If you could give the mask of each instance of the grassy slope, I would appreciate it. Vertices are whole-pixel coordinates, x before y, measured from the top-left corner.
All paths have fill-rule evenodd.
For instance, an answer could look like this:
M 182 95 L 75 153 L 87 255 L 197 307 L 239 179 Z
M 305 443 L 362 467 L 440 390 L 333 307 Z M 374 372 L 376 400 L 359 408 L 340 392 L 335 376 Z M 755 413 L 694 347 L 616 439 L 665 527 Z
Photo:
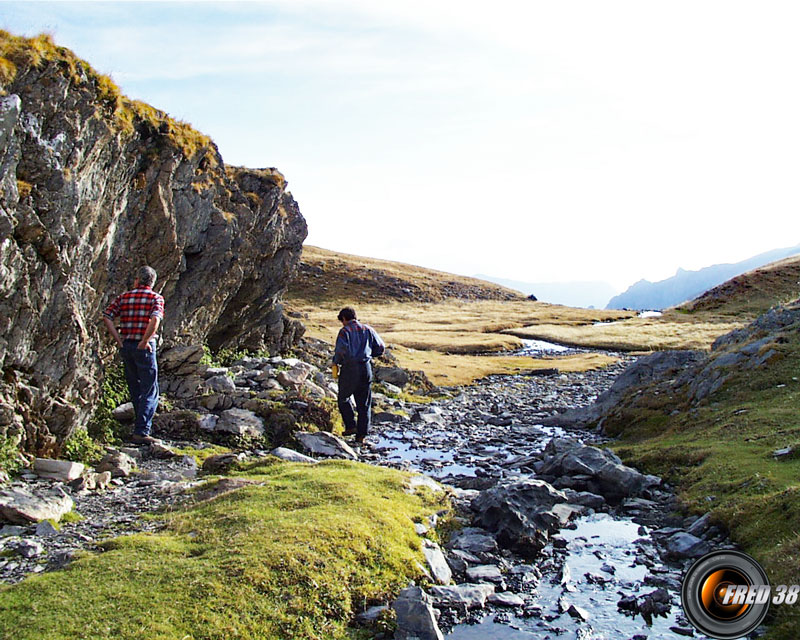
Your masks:
M 774 305 L 788 302 L 797 298 L 800 291 L 800 255 L 769 264 L 736 277 L 710 290 L 694 300 L 679 305 L 675 310 L 693 316 L 701 316 L 709 319 L 714 318 L 725 319 L 733 317 L 738 320 L 752 319 Z
M 776 462 L 771 455 L 773 450 L 790 445 L 800 449 L 800 338 L 795 327 L 783 333 L 772 347 L 781 355 L 765 367 L 739 372 L 718 391 L 698 406 L 691 406 L 681 394 L 677 395 L 653 388 L 631 396 L 604 424 L 610 434 L 620 436 L 615 448 L 626 461 L 675 482 L 685 503 L 698 514 L 709 510 L 730 529 L 732 539 L 763 564 L 773 584 L 800 584 L 800 457 Z M 682 305 L 679 310 L 694 316 L 747 319 L 796 296 L 800 259 L 789 259 L 739 276 L 692 303 Z M 784 640 L 797 639 L 800 628 L 800 607 L 773 607 L 775 617 L 769 637 Z
M 16 586 L 0 589 L 0 637 L 47 640 L 84 638 L 145 639 L 328 639 L 357 637 L 356 632 L 346 627 L 355 609 L 376 601 L 385 601 L 419 573 L 420 543 L 411 522 L 444 507 L 439 501 L 403 492 L 403 473 L 356 463 L 326 462 L 311 466 L 276 461 L 254 464 L 239 474 L 263 484 L 248 486 L 167 516 L 167 529 L 157 534 L 139 534 L 108 541 L 105 554 L 86 555 L 65 570 L 31 577 Z

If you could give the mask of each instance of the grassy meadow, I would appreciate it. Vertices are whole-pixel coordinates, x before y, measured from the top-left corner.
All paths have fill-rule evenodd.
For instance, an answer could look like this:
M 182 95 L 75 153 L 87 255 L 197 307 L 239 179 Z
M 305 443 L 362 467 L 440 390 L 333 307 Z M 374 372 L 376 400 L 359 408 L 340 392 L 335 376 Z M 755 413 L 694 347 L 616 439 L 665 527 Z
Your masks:
M 469 383 L 493 373 L 512 373 L 533 369 L 554 367 L 566 371 L 581 371 L 609 365 L 615 358 L 596 354 L 577 354 L 547 358 L 516 357 L 503 353 L 521 348 L 523 338 L 536 338 L 570 345 L 611 350 L 640 351 L 669 348 L 708 348 L 715 338 L 742 324 L 688 313 L 671 312 L 660 318 L 639 318 L 631 311 L 581 309 L 528 300 L 523 294 L 488 282 L 399 263 L 333 252 L 305 245 L 300 273 L 290 287 L 286 301 L 289 309 L 302 314 L 308 335 L 333 343 L 340 326 L 335 316 L 343 305 L 355 306 L 360 318 L 374 327 L 391 347 L 401 366 L 423 370 L 435 384 L 449 386 Z
M 104 554 L 85 554 L 65 570 L 32 576 L 14 587 L 0 587 L 0 637 L 21 640 L 107 640 L 210 640 L 282 638 L 317 640 L 356 639 L 363 635 L 348 625 L 355 612 L 375 603 L 385 603 L 412 579 L 420 579 L 421 543 L 412 523 L 449 506 L 444 498 L 434 497 L 429 490 L 411 495 L 404 490 L 407 475 L 389 469 L 341 461 L 322 462 L 315 465 L 291 464 L 274 459 L 244 466 L 235 475 L 253 484 L 198 502 L 195 506 L 160 516 L 167 528 L 158 533 L 125 536 L 106 541 Z

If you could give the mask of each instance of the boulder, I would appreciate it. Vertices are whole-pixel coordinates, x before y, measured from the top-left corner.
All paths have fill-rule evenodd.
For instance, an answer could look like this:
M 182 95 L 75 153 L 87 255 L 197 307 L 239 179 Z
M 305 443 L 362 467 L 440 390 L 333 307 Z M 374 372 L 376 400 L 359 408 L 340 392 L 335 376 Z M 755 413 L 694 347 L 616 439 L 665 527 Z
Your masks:
M 335 435 L 325 431 L 313 432 L 298 431 L 294 434 L 296 438 L 306 450 L 313 454 L 329 457 L 342 458 L 354 460 L 358 460 L 358 454 L 342 439 Z
M 481 493 L 471 502 L 471 507 L 476 513 L 475 522 L 486 529 L 495 532 L 499 543 L 528 557 L 536 555 L 546 545 L 549 534 L 554 533 L 561 525 L 561 517 L 552 512 L 553 506 L 567 501 L 566 495 L 546 482 L 529 478 L 517 480 L 504 481 Z
M 36 494 L 26 489 L 20 488 L 13 488 L 5 490 L 0 490 L 0 516 L 13 524 L 26 524 L 39 522 L 47 519 L 59 521 L 62 516 L 72 510 L 74 504 L 72 498 L 59 491 L 54 491 Z
M 219 419 L 219 416 L 212 414 L 203 414 L 197 417 L 197 424 L 200 429 L 207 431 L 213 431 L 216 427 L 216 425 Z
M 319 461 L 296 451 L 283 447 L 279 447 L 272 450 L 270 454 L 281 459 L 291 462 L 315 464 Z
M 135 419 L 135 410 L 132 402 L 128 402 L 120 405 L 112 411 L 112 417 L 119 422 L 128 422 Z
M 643 490 L 658 484 L 660 480 L 653 476 L 647 476 L 632 468 L 623 465 L 620 459 L 610 450 L 590 446 L 578 445 L 562 451 L 546 459 L 539 470 L 539 475 L 560 478 L 585 478 L 591 481 L 590 487 L 609 500 L 616 501 L 637 495 Z M 585 481 L 573 482 L 573 488 Z
M 677 560 L 700 557 L 711 551 L 710 544 L 699 538 L 691 534 L 684 532 L 677 532 L 667 538 L 664 542 L 664 547 L 668 558 Z
M 431 575 L 438 584 L 445 585 L 449 584 L 452 579 L 452 573 L 450 568 L 439 545 L 429 540 L 423 540 L 422 550 Z
M 135 461 L 128 455 L 119 451 L 114 450 L 107 454 L 96 467 L 97 473 L 109 472 L 113 478 L 125 477 L 129 476 L 133 469 L 137 466 Z
M 203 388 L 213 393 L 220 394 L 232 393 L 236 391 L 236 386 L 233 379 L 224 374 L 211 377 L 206 380 L 202 383 Z
M 70 482 L 80 476 L 83 472 L 85 467 L 82 463 L 68 461 L 43 458 L 36 458 L 34 462 L 33 469 L 40 477 L 65 482 Z
M 195 371 L 204 354 L 204 350 L 202 346 L 198 345 L 177 345 L 163 351 L 159 355 L 159 366 L 162 371 L 172 373 L 176 375 L 185 375 Z
M 313 366 L 307 363 L 297 360 L 295 364 L 290 369 L 278 372 L 277 377 L 278 382 L 285 388 L 298 389 L 303 385 L 314 370 Z
M 407 371 L 399 367 L 386 367 L 378 366 L 374 368 L 374 377 L 376 381 L 391 384 L 401 388 L 408 384 L 410 377 Z
M 447 545 L 448 549 L 465 551 L 471 553 L 491 553 L 497 551 L 498 547 L 495 538 L 486 531 L 482 529 L 468 527 L 460 530 L 453 534 Z
M 245 409 L 232 408 L 222 412 L 219 419 L 216 424 L 215 431 L 219 431 L 241 435 L 259 437 L 263 436 L 265 432 L 263 420 L 253 412 Z
M 435 586 L 431 587 L 430 591 L 436 605 L 443 607 L 454 607 L 458 608 L 465 607 L 469 609 L 483 608 L 489 596 L 495 592 L 494 585 L 485 583 L 481 584 L 474 584 L 466 583 L 453 586 Z
M 395 640 L 443 640 L 443 635 L 438 627 L 436 613 L 433 608 L 431 598 L 420 587 L 408 587 L 402 591 L 392 605 L 395 612 L 397 625 L 394 635 Z

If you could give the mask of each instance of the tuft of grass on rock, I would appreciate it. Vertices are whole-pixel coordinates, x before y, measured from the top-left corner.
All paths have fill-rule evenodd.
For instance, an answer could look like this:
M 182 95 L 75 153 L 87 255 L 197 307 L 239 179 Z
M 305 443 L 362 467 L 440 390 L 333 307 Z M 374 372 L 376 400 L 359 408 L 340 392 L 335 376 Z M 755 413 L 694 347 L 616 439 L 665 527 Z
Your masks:
M 420 572 L 416 564 L 422 561 L 420 542 L 411 522 L 445 507 L 443 498 L 404 492 L 405 474 L 393 470 L 341 461 L 302 465 L 275 461 L 260 461 L 237 474 L 256 483 L 165 516 L 166 529 L 158 533 L 126 536 L 109 541 L 100 555 L 84 555 L 65 570 L 30 577 L 18 585 L 0 588 L 0 635 L 23 640 L 45 638 L 52 640 L 82 638 L 126 640 L 135 638 L 212 640 L 281 638 L 327 640 L 353 638 L 348 622 L 365 605 L 387 601 Z

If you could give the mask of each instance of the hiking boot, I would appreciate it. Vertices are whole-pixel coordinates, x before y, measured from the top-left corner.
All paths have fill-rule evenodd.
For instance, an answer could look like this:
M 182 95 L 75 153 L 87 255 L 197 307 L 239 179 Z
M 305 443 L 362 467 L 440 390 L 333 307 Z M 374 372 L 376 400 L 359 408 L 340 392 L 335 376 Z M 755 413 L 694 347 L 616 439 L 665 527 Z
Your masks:
M 150 445 L 156 442 L 156 439 L 149 435 L 133 434 L 130 438 L 130 442 L 136 444 L 145 444 Z
M 362 435 L 358 435 L 355 439 L 355 443 L 360 444 L 364 443 L 365 439 L 366 436 Z
M 357 431 L 354 429 L 345 429 L 343 433 L 344 436 L 356 435 Z

